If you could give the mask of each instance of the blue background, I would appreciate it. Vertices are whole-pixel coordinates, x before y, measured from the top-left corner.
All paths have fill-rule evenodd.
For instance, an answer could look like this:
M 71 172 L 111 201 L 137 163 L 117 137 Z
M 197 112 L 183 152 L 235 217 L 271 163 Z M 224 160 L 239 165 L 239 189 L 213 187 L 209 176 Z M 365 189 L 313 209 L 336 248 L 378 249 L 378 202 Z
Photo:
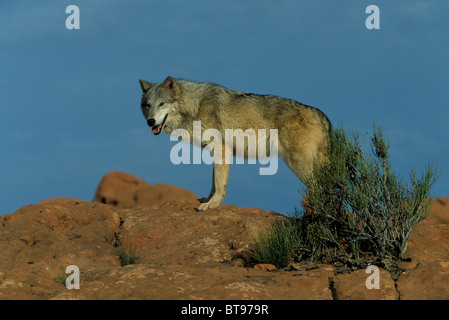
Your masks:
M 127 1 L 22 1 L 2 0 L 0 6 L 0 214 L 10 213 L 27 204 L 38 203 L 41 199 L 62 196 L 92 200 L 101 176 L 113 170 L 121 170 L 145 179 L 152 184 L 162 182 L 184 187 L 202 196 L 209 195 L 213 167 L 205 165 L 172 165 L 168 154 L 175 142 L 170 142 L 168 134 L 153 137 L 140 112 L 141 90 L 137 79 L 159 82 L 169 75 L 203 82 L 215 82 L 232 89 L 287 97 L 319 108 L 326 113 L 334 125 L 357 130 L 364 136 L 368 151 L 373 121 L 380 125 L 390 143 L 392 167 L 406 180 L 413 166 L 421 173 L 432 154 L 437 159 L 444 172 L 432 191 L 434 196 L 449 195 L 448 165 L 449 111 L 449 24 L 447 18 L 449 2 L 444 0 L 370 1 L 352 0 L 338 1 L 263 1 L 259 0 Z M 300 205 L 300 182 L 281 160 L 278 172 L 275 176 L 258 176 L 259 165 L 235 165 L 231 167 L 226 203 L 246 207 L 254 206 L 286 213 Z M 380 7 L 380 30 L 367 30 L 365 8 L 372 3 Z M 73 4 L 80 8 L 80 30 L 68 30 L 65 26 L 67 6 Z

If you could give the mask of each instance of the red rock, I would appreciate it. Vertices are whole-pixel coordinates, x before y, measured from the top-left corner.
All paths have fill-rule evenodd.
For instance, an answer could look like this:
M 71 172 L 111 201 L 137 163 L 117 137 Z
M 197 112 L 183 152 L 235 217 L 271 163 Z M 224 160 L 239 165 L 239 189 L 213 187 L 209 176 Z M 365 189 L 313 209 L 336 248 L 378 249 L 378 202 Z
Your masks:
M 159 205 L 165 202 L 184 199 L 191 200 L 198 199 L 198 196 L 188 190 L 167 184 L 157 184 L 153 186 L 141 179 L 127 173 L 115 171 L 107 174 L 103 177 L 98 186 L 93 201 L 111 205 L 118 208 L 134 208 L 152 205 Z
M 395 282 L 391 277 L 389 272 L 379 268 L 379 289 L 373 288 L 367 288 L 366 283 L 367 278 L 371 276 L 372 273 L 366 273 L 366 269 L 360 269 L 348 274 L 340 274 L 332 278 L 334 282 L 333 286 L 335 290 L 334 297 L 337 300 L 396 300 L 399 298 L 399 294 L 395 288 Z
M 449 197 L 440 197 L 432 200 L 431 208 L 430 213 L 428 217 L 424 222 L 426 223 L 443 224 L 449 224 Z
M 406 271 L 401 275 L 397 281 L 397 289 L 400 294 L 400 300 L 449 300 L 449 224 L 434 224 L 421 222 L 414 230 L 408 244 L 408 248 L 404 256 L 408 261 L 399 265 Z
M 275 266 L 271 264 L 256 264 L 255 266 L 254 264 L 254 269 L 256 269 L 270 272 L 276 270 L 276 266 Z
M 368 299 L 449 299 L 449 224 L 420 223 L 413 232 L 405 256 L 409 260 L 402 262 L 405 271 L 394 281 L 386 270 L 380 269 L 380 289 L 368 290 L 365 285 L 368 274 L 361 270 L 346 274 L 336 274 L 336 269 L 328 265 L 305 266 L 296 264 L 288 270 L 283 269 L 268 273 L 264 271 L 273 267 L 245 268 L 246 262 L 235 263 L 236 257 L 242 257 L 249 252 L 254 236 L 278 219 L 286 219 L 281 214 L 256 208 L 242 208 L 230 205 L 223 205 L 216 209 L 200 212 L 195 211 L 197 200 L 165 200 L 157 205 L 140 207 L 141 202 L 129 200 L 150 186 L 143 181 L 130 179 L 127 175 L 116 174 L 116 179 L 100 188 L 99 196 L 121 200 L 115 206 L 72 199 L 47 200 L 37 205 L 25 206 L 14 213 L 0 216 L 0 299 L 215 299 L 294 300 L 311 299 L 320 300 L 343 299 L 347 300 Z M 65 267 L 77 264 L 81 273 L 81 290 L 68 290 L 65 286 Z M 140 258 L 139 263 L 122 267 L 117 252 L 117 246 Z M 121 205 L 137 207 L 122 210 Z M 124 194 L 129 198 L 118 198 Z
M 435 259 L 421 262 L 413 269 L 404 273 L 397 281 L 397 286 L 401 300 L 449 300 L 449 258 L 443 259 L 445 260 Z
M 413 231 L 408 243 L 408 247 L 404 257 L 409 259 L 416 264 L 426 260 L 443 259 L 449 256 L 449 225 L 443 224 L 429 224 L 420 222 Z
M 74 202 L 85 202 L 85 201 L 80 199 L 68 197 L 55 197 L 57 198 L 53 198 L 43 199 L 38 203 L 41 204 L 57 203 Z

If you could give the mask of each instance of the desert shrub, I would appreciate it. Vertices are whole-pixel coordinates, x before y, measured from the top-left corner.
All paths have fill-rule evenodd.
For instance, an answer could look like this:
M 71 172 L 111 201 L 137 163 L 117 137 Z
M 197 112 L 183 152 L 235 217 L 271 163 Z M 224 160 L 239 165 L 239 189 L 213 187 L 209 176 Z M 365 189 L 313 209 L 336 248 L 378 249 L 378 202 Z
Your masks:
M 120 247 L 117 248 L 117 254 L 121 264 L 121 266 L 125 266 L 129 265 L 138 264 L 140 263 L 142 259 L 140 255 L 137 252 L 136 248 L 129 246 L 128 248 Z
M 368 157 L 362 151 L 359 133 L 353 131 L 348 133 L 342 128 L 333 129 L 329 141 L 329 162 L 314 169 L 313 177 L 306 183 L 307 187 L 301 192 L 307 203 L 307 212 L 302 212 L 296 208 L 296 215 L 302 215 L 299 219 L 295 218 L 293 223 L 280 225 L 266 232 L 265 239 L 277 239 L 280 235 L 288 235 L 288 249 L 284 248 L 277 253 L 284 258 L 275 260 L 283 261 L 282 265 L 287 265 L 286 260 L 291 259 L 332 262 L 338 261 L 353 265 L 366 265 L 366 259 L 381 261 L 394 261 L 403 257 L 407 247 L 407 242 L 415 226 L 426 217 L 430 209 L 429 191 L 440 175 L 435 161 L 429 161 L 423 174 L 418 178 L 414 169 L 410 174 L 410 182 L 408 186 L 392 169 L 389 159 L 389 146 L 385 141 L 380 127 L 374 126 L 374 132 L 371 141 L 371 153 Z M 283 242 L 271 240 L 272 244 L 268 241 L 256 243 L 254 252 L 260 252 L 264 243 L 263 251 L 277 251 Z M 298 228 L 296 232 L 284 230 L 294 225 Z M 264 253 L 259 259 L 270 257 L 275 254 Z M 292 254 L 290 248 L 295 248 Z
M 296 254 L 298 242 L 298 228 L 295 219 L 291 218 L 289 219 L 276 221 L 268 228 L 258 234 L 254 240 L 254 247 L 256 248 L 252 253 L 255 261 L 259 262 L 272 264 L 279 268 L 287 266 L 294 258 Z

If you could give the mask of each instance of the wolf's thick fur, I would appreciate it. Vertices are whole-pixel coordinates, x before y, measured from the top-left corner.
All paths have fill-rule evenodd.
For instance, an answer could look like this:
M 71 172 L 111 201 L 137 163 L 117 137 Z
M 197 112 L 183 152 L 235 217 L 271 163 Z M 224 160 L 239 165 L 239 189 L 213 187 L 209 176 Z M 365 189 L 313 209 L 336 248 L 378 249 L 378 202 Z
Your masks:
M 258 129 L 278 129 L 278 151 L 289 167 L 301 181 L 305 182 L 312 172 L 314 162 L 321 163 L 326 160 L 326 152 L 331 125 L 330 121 L 320 110 L 289 99 L 268 95 L 261 95 L 232 90 L 213 83 L 201 83 L 167 77 L 164 82 L 154 84 L 139 80 L 143 93 L 141 104 L 143 114 L 154 134 L 158 135 L 162 130 L 169 134 L 174 130 L 180 128 L 187 130 L 190 134 L 191 140 L 193 136 L 193 121 L 201 121 L 202 131 L 209 129 L 218 129 L 222 134 L 223 158 L 225 153 L 225 129 L 254 129 L 256 133 Z M 223 160 L 221 164 L 214 163 L 212 189 L 208 198 L 199 199 L 202 204 L 197 209 L 201 211 L 218 207 L 225 197 L 230 165 Z M 202 148 L 210 142 L 202 140 Z

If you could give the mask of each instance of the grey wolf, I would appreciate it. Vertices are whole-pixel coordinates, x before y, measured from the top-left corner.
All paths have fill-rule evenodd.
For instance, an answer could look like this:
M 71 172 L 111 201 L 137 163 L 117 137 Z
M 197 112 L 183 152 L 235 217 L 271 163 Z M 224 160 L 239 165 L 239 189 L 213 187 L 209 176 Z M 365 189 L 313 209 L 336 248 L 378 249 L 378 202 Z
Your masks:
M 325 114 L 318 109 L 290 99 L 269 95 L 255 94 L 241 91 L 231 90 L 214 83 L 203 83 L 173 78 L 169 76 L 163 82 L 155 83 L 139 80 L 142 91 L 141 108 L 143 114 L 154 135 L 158 135 L 163 131 L 170 134 L 176 129 L 181 128 L 188 131 L 193 140 L 193 121 L 201 121 L 202 130 L 215 129 L 220 131 L 225 138 L 225 129 L 240 129 L 244 131 L 248 129 L 277 129 L 278 135 L 278 152 L 289 167 L 302 182 L 306 184 L 313 171 L 314 164 L 320 164 L 327 160 L 326 152 L 331 128 L 331 123 Z M 200 199 L 199 211 L 218 207 L 225 198 L 229 172 L 229 164 L 223 161 L 219 164 L 214 162 L 212 188 L 208 197 Z M 227 146 L 224 139 L 221 143 L 224 155 Z M 208 145 L 209 141 L 201 141 L 201 147 Z M 245 148 L 245 156 L 247 156 L 248 144 Z M 229 146 L 235 151 L 235 145 Z
M 197 149 L 193 149 L 193 164 L 200 164 L 202 159 L 204 163 L 211 164 L 221 164 L 224 159 L 227 164 L 232 164 L 233 160 L 232 156 L 236 155 L 236 163 L 243 164 L 244 162 L 243 158 L 249 158 L 248 163 L 256 164 L 256 157 L 261 164 L 269 164 L 269 166 L 258 170 L 260 175 L 272 175 L 276 173 L 278 168 L 278 136 L 277 129 L 270 129 L 269 134 L 269 139 L 266 138 L 267 130 L 258 128 L 257 135 L 254 129 L 225 129 L 225 135 L 224 139 L 226 147 L 224 158 L 222 154 L 223 148 L 223 138 L 221 132 L 217 129 L 208 129 L 202 132 L 202 128 L 201 121 L 193 121 L 193 139 L 187 130 L 179 128 L 172 131 L 170 141 L 180 141 L 177 145 L 173 146 L 170 152 L 170 159 L 173 164 L 190 164 L 190 148 L 186 145 L 193 140 L 193 145 L 204 148 L 203 152 Z M 205 150 L 210 151 L 212 158 L 206 154 Z M 270 140 L 270 145 L 266 145 L 268 140 Z M 210 143 L 204 146 L 203 142 Z M 266 152 L 269 151 L 269 156 Z

